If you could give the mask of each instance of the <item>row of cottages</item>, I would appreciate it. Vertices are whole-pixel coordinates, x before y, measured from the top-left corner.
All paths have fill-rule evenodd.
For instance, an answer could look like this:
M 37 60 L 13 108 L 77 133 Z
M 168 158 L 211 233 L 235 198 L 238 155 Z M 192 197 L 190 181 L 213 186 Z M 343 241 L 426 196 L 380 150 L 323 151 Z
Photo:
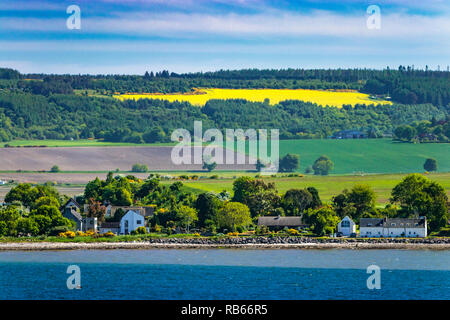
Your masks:
M 85 232 L 90 230 L 102 233 L 111 232 L 115 234 L 122 235 L 130 234 L 133 231 L 140 227 L 146 227 L 147 231 L 149 231 L 145 217 L 150 215 L 151 210 L 147 209 L 144 207 L 139 207 L 135 210 L 131 210 L 135 207 L 114 207 L 113 214 L 110 213 L 108 217 L 113 217 L 115 212 L 120 208 L 127 213 L 121 218 L 120 222 L 102 222 L 99 226 L 97 218 L 86 217 L 82 217 L 79 211 L 81 207 L 74 199 L 69 199 L 61 209 L 62 215 L 67 218 L 76 222 L 76 230 Z
M 360 218 L 360 237 L 427 237 L 427 224 L 426 217 L 420 217 L 416 219 L 398 218 Z
M 359 234 L 360 237 L 427 237 L 427 224 L 426 217 L 421 217 L 416 219 L 402 218 L 361 218 Z M 285 217 L 277 216 L 258 217 L 258 226 L 265 226 L 272 230 L 280 230 L 286 228 L 300 229 L 308 226 L 302 221 L 302 217 L 296 216 Z M 350 217 L 346 216 L 337 224 L 337 234 L 343 236 L 356 236 L 356 224 Z

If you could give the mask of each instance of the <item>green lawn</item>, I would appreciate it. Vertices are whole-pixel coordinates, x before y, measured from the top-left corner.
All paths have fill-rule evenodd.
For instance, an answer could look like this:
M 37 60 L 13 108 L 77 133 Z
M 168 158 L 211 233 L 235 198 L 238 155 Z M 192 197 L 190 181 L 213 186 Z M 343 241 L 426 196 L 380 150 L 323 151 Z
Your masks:
M 317 188 L 323 201 L 330 201 L 332 196 L 336 195 L 346 188 L 350 188 L 356 184 L 366 184 L 372 187 L 377 195 L 377 202 L 379 205 L 384 204 L 388 201 L 392 188 L 401 181 L 405 174 L 383 174 L 381 175 L 349 176 L 320 176 L 306 175 L 303 177 L 288 177 L 264 178 L 265 181 L 275 183 L 278 191 L 281 195 L 291 188 L 303 188 L 311 186 Z M 226 190 L 232 193 L 232 186 L 233 180 L 231 177 L 220 179 L 209 179 L 194 181 L 183 181 L 185 187 L 194 192 L 212 191 L 217 193 Z M 425 175 L 430 179 L 439 183 L 447 190 L 447 193 L 450 197 L 450 173 L 436 173 Z M 171 181 L 165 181 L 162 183 L 174 183 Z

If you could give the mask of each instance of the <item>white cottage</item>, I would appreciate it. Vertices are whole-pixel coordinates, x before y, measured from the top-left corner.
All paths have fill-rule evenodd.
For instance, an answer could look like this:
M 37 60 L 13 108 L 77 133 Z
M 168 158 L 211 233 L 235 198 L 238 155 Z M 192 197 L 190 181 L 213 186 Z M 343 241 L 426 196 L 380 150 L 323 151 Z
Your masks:
M 120 234 L 129 234 L 133 231 L 140 227 L 145 227 L 145 221 L 144 216 L 143 216 L 132 210 L 129 210 L 122 218 L 120 221 Z
M 417 219 L 395 218 L 361 218 L 360 223 L 360 236 L 363 237 L 427 237 L 427 224 L 426 217 L 421 217 Z
M 344 236 L 349 236 L 354 233 L 356 233 L 356 225 L 352 219 L 350 217 L 346 216 L 338 223 L 337 229 L 338 233 L 339 233 Z

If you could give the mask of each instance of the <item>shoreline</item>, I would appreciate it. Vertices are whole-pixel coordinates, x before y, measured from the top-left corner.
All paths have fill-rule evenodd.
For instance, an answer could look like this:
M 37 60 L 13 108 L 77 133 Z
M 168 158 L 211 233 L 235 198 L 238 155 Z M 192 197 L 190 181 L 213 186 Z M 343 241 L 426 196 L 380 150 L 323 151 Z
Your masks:
M 364 249 L 392 249 L 415 250 L 450 250 L 450 243 L 392 243 L 388 242 L 384 243 L 357 242 L 345 243 L 340 242 L 330 243 L 304 242 L 306 243 L 274 243 L 270 244 L 254 243 L 237 244 L 225 243 L 210 244 L 190 243 L 165 243 L 143 242 L 92 242 L 90 243 L 76 242 L 10 242 L 8 243 L 0 243 L 0 251 L 36 251 L 59 250 L 96 250 L 141 249 L 241 249 L 245 250 L 264 249 L 340 249 L 353 249 L 357 250 Z

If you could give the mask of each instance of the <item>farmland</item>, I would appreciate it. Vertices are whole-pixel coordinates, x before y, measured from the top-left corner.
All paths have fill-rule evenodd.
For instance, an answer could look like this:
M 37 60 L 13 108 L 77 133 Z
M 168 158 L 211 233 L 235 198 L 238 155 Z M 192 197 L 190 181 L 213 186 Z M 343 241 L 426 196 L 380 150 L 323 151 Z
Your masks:
M 361 93 L 354 91 L 335 91 L 319 90 L 297 89 L 226 89 L 210 88 L 208 89 L 198 89 L 191 93 L 177 94 L 163 94 L 159 93 L 149 94 L 129 94 L 115 95 L 115 97 L 121 100 L 130 99 L 156 99 L 167 100 L 171 102 L 178 101 L 186 101 L 197 106 L 204 106 L 207 101 L 215 99 L 223 100 L 230 99 L 244 99 L 254 102 L 264 102 L 267 98 L 271 106 L 285 100 L 300 100 L 314 103 L 324 106 L 326 105 L 340 107 L 345 104 L 349 105 L 362 104 L 391 104 L 391 102 L 383 100 L 371 99 L 368 94 Z
M 49 170 L 53 165 L 58 165 L 63 172 L 105 172 L 111 170 L 129 171 L 134 163 L 142 163 L 148 165 L 150 171 L 202 171 L 201 165 L 178 166 L 173 164 L 171 160 L 171 147 L 167 145 L 125 145 L 99 142 L 87 140 L 86 144 L 82 141 L 62 141 L 60 145 L 65 147 L 45 147 L 0 148 L 0 171 L 4 172 Z M 438 172 L 450 172 L 450 145 L 445 143 L 437 144 L 423 144 L 397 143 L 387 139 L 359 139 L 341 140 L 326 139 L 322 140 L 280 140 L 280 156 L 291 153 L 300 155 L 301 172 L 313 164 L 314 160 L 323 154 L 329 156 L 334 163 L 332 174 L 379 173 L 399 173 L 422 172 L 424 163 L 427 158 L 435 158 L 438 162 Z M 234 166 L 219 166 L 217 170 L 254 170 L 254 165 L 246 165 Z M 58 145 L 57 141 L 25 141 L 23 145 Z
M 312 186 L 318 190 L 323 201 L 329 202 L 333 196 L 337 195 L 345 189 L 349 189 L 358 184 L 365 184 L 371 186 L 377 195 L 377 204 L 384 204 L 388 201 L 392 188 L 402 180 L 405 174 L 387 174 L 383 175 L 349 176 L 315 176 L 307 175 L 300 177 L 287 177 L 263 178 L 267 182 L 274 182 L 279 193 L 284 194 L 287 190 L 295 188 L 304 188 Z M 229 179 L 189 181 L 183 183 L 193 191 L 202 192 L 206 191 L 219 192 L 224 190 L 232 192 L 232 188 L 233 178 L 227 178 Z M 441 184 L 446 189 L 448 197 L 450 194 L 450 173 L 445 173 L 441 174 L 427 174 L 428 178 Z

